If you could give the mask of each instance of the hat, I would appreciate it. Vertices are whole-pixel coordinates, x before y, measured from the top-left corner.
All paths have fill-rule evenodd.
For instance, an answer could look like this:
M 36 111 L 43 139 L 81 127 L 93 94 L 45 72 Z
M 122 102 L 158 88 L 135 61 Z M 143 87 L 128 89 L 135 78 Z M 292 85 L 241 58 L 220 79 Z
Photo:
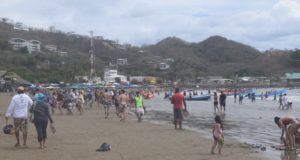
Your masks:
M 23 86 L 19 86 L 17 89 L 17 91 L 24 91 L 25 90 Z
M 46 97 L 45 95 L 41 93 L 37 93 L 35 96 L 36 101 L 43 101 L 47 98 Z

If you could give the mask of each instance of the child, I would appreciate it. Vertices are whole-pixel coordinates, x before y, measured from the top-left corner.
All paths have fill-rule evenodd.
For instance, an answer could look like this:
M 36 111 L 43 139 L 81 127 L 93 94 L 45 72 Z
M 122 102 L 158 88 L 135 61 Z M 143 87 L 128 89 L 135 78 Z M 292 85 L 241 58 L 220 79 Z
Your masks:
M 217 144 L 218 144 L 219 154 L 221 154 L 221 150 L 224 142 L 224 137 L 222 132 L 223 128 L 223 124 L 222 124 L 220 116 L 216 115 L 218 116 L 215 116 L 215 122 L 216 122 L 213 126 L 213 133 L 214 143 L 211 150 L 211 154 L 214 154 L 214 150 Z

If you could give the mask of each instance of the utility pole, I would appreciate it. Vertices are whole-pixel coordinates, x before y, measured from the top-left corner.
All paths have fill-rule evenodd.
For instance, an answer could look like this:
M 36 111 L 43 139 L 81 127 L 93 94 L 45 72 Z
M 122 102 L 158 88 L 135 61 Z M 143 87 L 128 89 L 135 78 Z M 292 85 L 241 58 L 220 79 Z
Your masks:
M 91 83 L 92 82 L 94 78 L 95 74 L 94 63 L 95 59 L 94 50 L 94 44 L 93 35 L 93 31 L 90 31 L 91 39 L 90 47 L 91 47 L 89 52 L 90 54 L 90 61 L 91 65 L 90 70 L 90 75 L 89 79 Z

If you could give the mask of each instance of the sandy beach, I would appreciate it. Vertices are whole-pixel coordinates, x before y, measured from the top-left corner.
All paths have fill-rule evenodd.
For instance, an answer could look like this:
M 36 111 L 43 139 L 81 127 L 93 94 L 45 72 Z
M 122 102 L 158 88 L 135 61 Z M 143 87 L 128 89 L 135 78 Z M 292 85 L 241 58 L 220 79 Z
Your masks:
M 13 148 L 16 141 L 14 135 L 5 135 L 1 130 L 0 139 L 0 160 L 14 160 L 18 159 L 27 160 L 80 160 L 84 159 L 93 160 L 150 160 L 212 160 L 218 159 L 225 160 L 231 160 L 235 159 L 244 160 L 259 160 L 266 159 L 262 155 L 235 141 L 225 140 L 225 144 L 222 155 L 211 155 L 210 150 L 212 143 L 212 139 L 208 139 L 199 133 L 187 130 L 174 130 L 172 126 L 152 124 L 147 122 L 138 123 L 135 116 L 130 116 L 125 123 L 119 121 L 119 119 L 114 113 L 114 108 L 111 109 L 110 117 L 105 120 L 103 110 L 95 105 L 92 109 L 86 109 L 84 115 L 80 116 L 76 110 L 72 116 L 66 115 L 53 115 L 54 123 L 57 131 L 54 135 L 48 130 L 47 148 L 43 150 L 39 150 L 39 145 L 36 138 L 36 133 L 33 123 L 29 124 L 28 148 Z M 0 93 L 0 109 L 1 115 L 0 126 L 3 127 L 5 122 L 4 114 L 11 99 L 10 94 Z M 96 152 L 96 149 L 104 142 L 110 143 L 112 147 L 111 151 L 105 152 Z M 10 119 L 9 123 L 12 123 L 12 119 Z

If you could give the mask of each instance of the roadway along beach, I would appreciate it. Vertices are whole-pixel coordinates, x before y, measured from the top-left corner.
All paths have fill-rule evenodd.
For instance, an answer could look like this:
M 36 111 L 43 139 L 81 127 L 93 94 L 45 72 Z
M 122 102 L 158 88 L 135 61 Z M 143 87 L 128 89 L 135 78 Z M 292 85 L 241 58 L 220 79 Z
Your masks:
M 1 131 L 0 138 L 0 160 L 14 160 L 18 159 L 27 160 L 80 160 L 84 159 L 91 160 L 148 160 L 216 160 L 218 159 L 225 160 L 232 160 L 236 159 L 243 160 L 259 160 L 266 159 L 259 154 L 235 141 L 225 140 L 225 144 L 222 155 L 210 155 L 210 149 L 213 142 L 212 139 L 207 139 L 200 133 L 187 130 L 179 131 L 173 129 L 173 126 L 151 124 L 146 122 L 138 123 L 135 116 L 130 116 L 125 123 L 118 121 L 120 120 L 114 113 L 114 108 L 111 108 L 111 113 L 109 118 L 105 119 L 102 107 L 99 109 L 96 105 L 91 109 L 86 109 L 84 115 L 80 116 L 76 110 L 73 116 L 63 115 L 53 115 L 54 123 L 57 130 L 56 134 L 51 133 L 48 126 L 48 131 L 47 148 L 43 150 L 39 150 L 39 145 L 37 141 L 35 128 L 32 123 L 29 124 L 28 149 L 13 147 L 16 141 L 14 135 L 6 135 Z M 4 114 L 11 99 L 10 94 L 0 93 L 0 107 L 1 117 L 0 124 L 2 130 L 5 122 L 3 113 Z M 105 152 L 95 152 L 103 142 L 109 143 L 112 147 L 111 151 Z M 11 117 L 8 123 L 12 123 Z

